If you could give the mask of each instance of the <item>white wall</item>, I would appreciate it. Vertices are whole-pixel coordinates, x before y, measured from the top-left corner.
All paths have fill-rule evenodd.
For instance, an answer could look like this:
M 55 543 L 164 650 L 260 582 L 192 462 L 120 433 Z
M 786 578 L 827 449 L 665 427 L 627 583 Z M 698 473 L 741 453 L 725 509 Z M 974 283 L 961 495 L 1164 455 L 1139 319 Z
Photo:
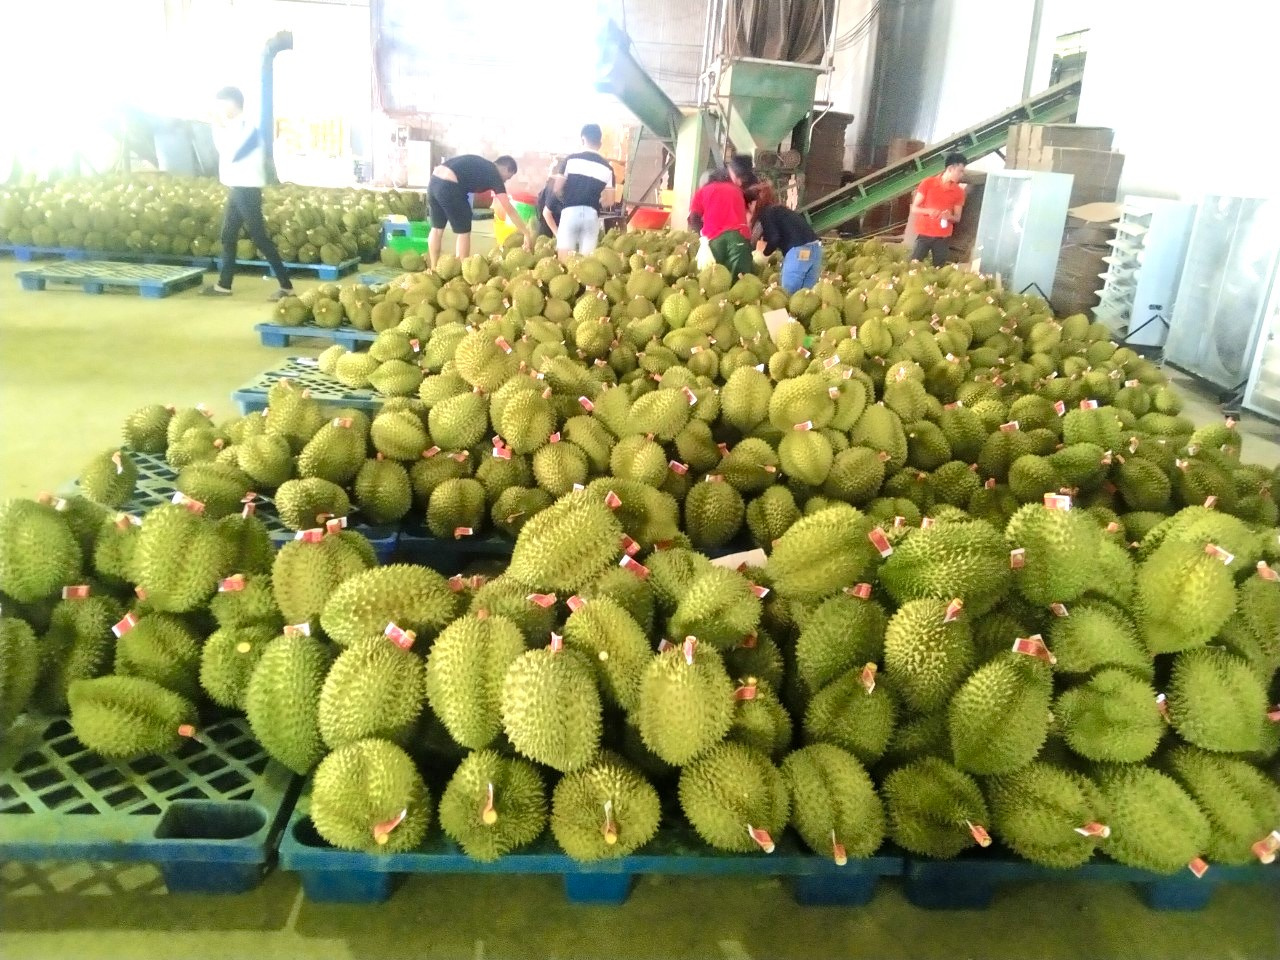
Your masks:
M 1163 4 L 1150 0 L 1112 2 L 1090 30 L 1079 123 L 1114 127 L 1116 148 L 1126 155 L 1121 192 L 1194 199 L 1205 193 L 1278 197 L 1277 158 L 1280 153 L 1280 129 L 1272 118 L 1277 63 L 1280 59 L 1274 7 L 1249 0 L 1216 0 L 1210 6 L 1183 0 Z

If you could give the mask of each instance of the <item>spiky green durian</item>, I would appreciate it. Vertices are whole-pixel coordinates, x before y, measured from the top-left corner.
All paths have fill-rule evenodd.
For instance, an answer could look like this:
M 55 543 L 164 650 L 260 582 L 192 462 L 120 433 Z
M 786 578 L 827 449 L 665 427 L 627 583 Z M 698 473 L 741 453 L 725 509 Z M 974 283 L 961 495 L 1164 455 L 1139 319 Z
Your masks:
M 483 486 L 479 481 L 469 478 L 450 478 L 442 481 L 431 490 L 427 510 L 427 525 L 432 534 L 441 539 L 450 540 L 469 536 L 481 530 L 488 513 L 487 495 Z
M 852 446 L 865 446 L 878 453 L 887 454 L 886 466 L 891 469 L 900 469 L 906 464 L 908 452 L 907 438 L 901 421 L 897 414 L 880 404 L 872 404 L 867 406 L 848 435 Z
M 81 572 L 82 550 L 65 517 L 55 506 L 24 499 L 12 499 L 0 505 L 0 590 L 19 602 L 31 603 L 57 595 L 63 586 L 75 584 Z
M 908 706 L 920 711 L 931 712 L 943 707 L 974 665 L 975 652 L 967 617 L 962 612 L 957 616 L 949 616 L 949 604 L 943 600 L 921 599 L 904 603 L 889 621 L 885 632 L 884 659 L 887 676 Z
M 1009 553 L 1001 536 L 984 521 L 938 525 L 911 533 L 895 545 L 893 553 L 882 566 L 880 573 L 881 583 L 898 603 L 927 597 L 946 600 L 958 597 L 964 601 L 966 613 L 974 617 L 984 616 L 1004 596 L 1010 577 Z
M 456 600 L 446 580 L 433 570 L 415 565 L 397 564 L 364 571 L 344 581 L 325 604 L 320 623 L 328 637 L 341 646 L 350 646 L 367 637 L 382 635 L 391 623 L 415 634 L 424 634 L 442 629 L 456 614 Z
M 137 618 L 136 623 L 121 635 L 116 645 L 115 672 L 122 675 L 144 677 L 189 699 L 196 699 L 199 692 L 199 672 L 203 637 L 188 623 L 178 616 L 162 613 L 150 613 Z
M 842 594 L 825 600 L 804 617 L 796 643 L 795 656 L 797 674 L 810 690 L 817 691 L 849 670 L 861 670 L 865 664 L 879 662 L 883 657 L 885 631 L 888 619 L 884 610 L 875 600 Z
M 1164 733 L 1164 724 L 1158 708 L 1155 691 L 1149 684 L 1118 668 L 1106 668 L 1099 671 L 1087 682 L 1068 689 L 1059 696 L 1054 706 L 1055 720 L 1068 746 L 1077 754 L 1091 760 L 1122 763 L 1136 763 L 1145 760 L 1154 753 Z
M 1068 617 L 1054 617 L 1047 633 L 1049 648 L 1056 657 L 1055 671 L 1066 674 L 1089 674 L 1102 667 L 1114 666 L 1123 667 L 1140 674 L 1150 675 L 1153 661 L 1139 639 L 1136 627 L 1128 615 L 1111 603 L 1095 600 L 1087 600 L 1072 604 Z
M 370 736 L 403 743 L 412 731 L 425 702 L 424 666 L 420 658 L 384 637 L 372 636 L 347 647 L 329 669 L 320 692 L 318 717 L 319 731 L 324 742 L 331 750 Z
M 328 754 L 316 769 L 309 801 L 310 818 L 320 836 L 334 847 L 371 853 L 392 853 L 415 850 L 425 838 L 431 815 L 431 797 L 411 758 L 401 748 L 387 740 L 369 739 L 346 745 Z
M 601 574 L 615 563 L 621 552 L 622 528 L 607 506 L 602 503 L 570 498 L 564 498 L 531 519 L 522 529 L 514 547 L 509 572 L 518 580 L 540 590 L 573 592 Z M 571 543 L 574 549 L 564 549 Z
M 293 477 L 295 466 L 292 450 L 286 438 L 276 435 L 264 434 L 249 438 L 235 447 L 236 461 L 239 467 L 253 482 L 256 490 L 274 490 Z
M 876 677 L 875 672 L 860 668 L 846 672 L 816 692 L 808 704 L 804 718 L 804 730 L 808 742 L 828 742 L 847 750 L 864 763 L 874 763 L 884 756 L 894 732 L 898 714 L 898 701 L 885 681 Z
M 1185 868 L 1190 861 L 1204 853 L 1210 844 L 1210 824 L 1191 797 L 1171 778 L 1153 769 L 1136 765 L 1102 768 L 1096 778 L 1107 809 L 1111 834 L 1102 844 L 1102 850 L 1115 860 L 1130 866 L 1158 873 L 1175 873 Z
M 472 596 L 467 612 L 481 618 L 493 616 L 505 617 L 515 625 L 529 643 L 540 643 L 554 627 L 557 618 L 554 604 L 547 604 L 547 598 L 530 592 L 529 588 L 506 574 L 485 582 Z
M 843 865 L 847 858 L 859 859 L 872 856 L 883 842 L 886 829 L 885 813 L 870 776 L 854 756 L 830 744 L 815 744 L 792 753 L 783 761 L 781 771 L 789 792 L 792 823 L 808 847 L 816 854 L 833 858 L 838 865 Z
M 191 701 L 151 681 L 137 677 L 107 676 L 77 680 L 71 684 L 67 695 L 70 708 L 70 722 L 77 739 L 92 751 L 108 759 L 127 759 L 150 754 L 166 754 L 176 750 L 182 740 L 181 727 L 196 724 L 198 711 Z
M 365 461 L 366 438 L 364 432 L 343 418 L 337 418 L 321 427 L 301 451 L 297 459 L 297 471 L 300 478 L 318 477 L 340 486 L 348 485 Z
M 644 743 L 659 758 L 676 765 L 686 764 L 710 748 L 725 736 L 733 722 L 733 684 L 726 673 L 720 656 L 711 648 L 684 642 L 652 658 L 641 678 L 639 705 L 633 715 Z
M 1236 590 L 1236 614 L 1223 626 L 1218 638 L 1234 652 L 1246 658 L 1261 676 L 1273 674 L 1280 669 L 1280 585 L 1259 575 L 1247 578 Z
M 948 726 L 954 761 L 959 769 L 975 774 L 996 775 L 1012 773 L 1031 762 L 1040 751 L 1049 733 L 1052 680 L 1050 667 L 1032 657 L 1010 651 L 982 665 L 967 679 L 952 698 L 948 710 Z
M 745 504 L 740 494 L 732 485 L 722 482 L 704 482 L 693 485 L 686 498 L 684 506 L 685 528 L 695 545 L 705 547 L 721 546 L 730 541 L 740 531 L 745 515 Z
M 590 662 L 576 651 L 551 647 L 527 651 L 510 663 L 502 682 L 501 709 L 503 729 L 516 750 L 531 759 L 562 772 L 569 772 L 587 765 L 598 751 L 602 730 L 601 701 Z
M 764 754 L 738 743 L 724 743 L 715 746 L 682 771 L 679 788 L 680 804 L 690 823 L 701 838 L 715 848 L 731 852 L 772 852 L 776 839 L 787 824 L 790 812 L 788 791 L 783 777 Z
M 732 648 L 758 629 L 761 615 L 761 604 L 753 589 L 753 585 L 740 573 L 721 567 L 712 567 L 694 579 L 689 585 L 668 622 L 668 633 L 675 638 L 693 637 L 722 651 Z
M 490 862 L 536 840 L 546 826 L 547 806 L 544 784 L 536 766 L 517 758 L 506 758 L 491 749 L 470 753 L 453 774 L 441 797 L 439 815 L 441 826 L 446 835 L 458 843 L 469 857 L 484 862 Z
M 792 744 L 792 723 L 790 715 L 767 680 L 748 675 L 737 678 L 738 685 L 735 691 L 733 722 L 725 739 L 749 746 L 777 760 Z
M 296 531 L 322 527 L 328 519 L 346 517 L 350 512 L 350 501 L 344 489 L 329 481 L 316 477 L 303 479 L 288 480 L 275 493 L 275 504 L 281 521 L 290 529 Z
M 39 648 L 35 633 L 26 622 L 15 617 L 5 616 L 0 619 L 0 732 L 4 731 L 25 709 L 34 691 L 39 670 Z
M 567 856 L 582 862 L 590 862 L 626 856 L 647 844 L 656 834 L 661 814 L 658 793 L 640 773 L 620 758 L 604 753 L 589 766 L 563 776 L 554 790 L 550 829 Z
M 878 555 L 868 536 L 872 529 L 871 520 L 850 506 L 838 505 L 807 515 L 793 525 L 777 542 L 769 559 L 768 570 L 777 591 L 783 598 L 806 602 L 817 601 L 868 578 L 878 559 Z
M 593 665 L 602 690 L 609 699 L 627 711 L 634 710 L 639 702 L 640 678 L 652 655 L 650 644 L 639 626 L 624 607 L 611 599 L 600 597 L 581 603 L 565 622 L 563 630 L 566 646 L 582 653 Z
M 199 683 L 204 692 L 214 703 L 227 708 L 242 709 L 244 697 L 251 675 L 267 646 L 279 633 L 279 629 L 268 624 L 251 622 L 241 625 L 224 625 L 208 637 L 200 651 Z
M 421 418 L 411 410 L 401 409 L 384 411 L 373 420 L 370 429 L 369 438 L 375 450 L 389 459 L 410 462 L 417 461 L 432 444 Z
M 317 542 L 296 540 L 286 543 L 278 553 L 272 571 L 272 586 L 276 603 L 286 624 L 309 623 L 318 628 L 320 614 L 337 586 L 350 577 L 374 565 L 376 558 L 367 540 L 353 531 L 343 531 L 325 536 Z
M 1025 598 L 1034 604 L 1068 603 L 1078 597 L 1088 588 L 1095 557 L 1102 541 L 1099 528 L 1088 515 L 1078 510 L 1053 509 L 1033 503 L 1024 506 L 1011 518 L 1005 531 L 1008 548 L 1023 550 L 1021 566 L 1014 570 L 1014 583 Z
M 856 505 L 865 504 L 877 495 L 883 483 L 885 474 L 885 464 L 876 451 L 864 446 L 857 446 L 835 454 L 831 467 L 823 484 L 823 491 L 827 496 Z
M 1201 648 L 1180 653 L 1175 657 L 1168 692 L 1169 716 L 1174 727 L 1186 742 L 1211 751 L 1237 753 L 1256 751 L 1263 746 L 1263 731 L 1268 704 L 1266 687 L 1245 659 L 1221 649 Z
M 149 404 L 136 410 L 127 417 L 122 428 L 125 445 L 130 449 L 149 454 L 163 454 L 167 443 L 168 425 L 174 412 L 173 408 L 158 404 Z
M 486 612 L 485 616 L 470 615 L 454 620 L 436 639 L 431 647 L 426 666 L 425 689 L 431 708 L 457 743 L 471 749 L 481 749 L 491 744 L 501 731 L 501 699 L 503 679 L 509 666 L 525 652 L 525 638 L 515 624 L 504 616 Z
M 1090 860 L 1109 827 L 1102 794 L 1092 781 L 1077 773 L 1037 760 L 1012 774 L 988 780 L 987 797 L 991 806 L 993 830 L 1000 840 L 1025 859 L 1044 866 L 1063 869 L 1079 866 Z
M 363 462 L 355 477 L 353 487 L 357 507 L 369 522 L 377 524 L 391 523 L 407 516 L 412 506 L 412 489 L 408 472 L 402 464 L 390 460 L 370 459 Z
M 273 759 L 299 774 L 307 774 L 324 755 L 325 747 L 319 731 L 318 712 L 320 691 L 331 662 L 330 650 L 319 639 L 299 633 L 278 637 L 267 646 L 252 673 L 244 697 L 244 708 L 255 737 Z
M 1190 795 L 1210 824 L 1210 836 L 1205 852 L 1211 861 L 1229 864 L 1248 864 L 1256 859 L 1252 846 L 1267 837 L 1280 821 L 1280 786 L 1260 770 L 1243 760 L 1212 753 L 1189 746 L 1177 746 L 1163 760 L 1163 767 Z
M 744 433 L 751 431 L 769 416 L 773 391 L 771 381 L 766 374 L 752 367 L 743 367 L 736 370 L 730 375 L 721 391 L 722 415 L 727 423 Z
M 910 852 L 940 859 L 953 858 L 976 843 L 974 827 L 985 828 L 989 823 L 988 809 L 978 784 L 969 776 L 945 761 L 935 757 L 925 757 L 893 770 L 883 779 L 882 792 L 888 818 L 890 839 Z
M 79 485 L 89 499 L 108 507 L 119 507 L 125 504 L 133 494 L 138 477 L 138 468 L 126 450 L 115 450 L 101 453 L 88 462 L 82 470 L 79 480 Z
M 134 557 L 135 575 L 138 586 L 145 590 L 149 604 L 161 611 L 182 613 L 194 610 L 206 603 L 223 577 L 230 573 L 234 558 L 227 539 L 221 535 L 216 525 L 183 506 L 166 504 L 149 511 L 145 516 Z
M 1135 599 L 1139 627 L 1148 649 L 1153 653 L 1167 653 L 1190 649 L 1207 643 L 1226 623 L 1235 608 L 1235 589 L 1230 569 L 1217 557 L 1206 553 L 1202 545 L 1176 541 L 1161 544 L 1138 568 Z
M 434 405 L 428 414 L 428 426 L 431 437 L 437 445 L 446 450 L 462 450 L 475 446 L 485 437 L 489 428 L 488 409 L 486 398 L 476 393 L 463 393 L 449 398 Z

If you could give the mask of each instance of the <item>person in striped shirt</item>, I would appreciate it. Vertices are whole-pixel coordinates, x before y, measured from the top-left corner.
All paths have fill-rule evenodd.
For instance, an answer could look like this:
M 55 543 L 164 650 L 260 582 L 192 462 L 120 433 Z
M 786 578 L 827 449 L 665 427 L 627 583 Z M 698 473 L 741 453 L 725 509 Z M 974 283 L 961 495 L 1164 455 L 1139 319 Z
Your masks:
M 612 166 L 599 152 L 602 146 L 602 130 L 597 124 L 588 124 L 581 129 L 581 142 L 585 149 L 566 158 L 563 177 L 558 180 L 558 193 L 562 203 L 557 232 L 557 251 L 561 260 L 566 261 L 575 254 L 588 255 L 596 249 L 600 233 L 600 213 L 603 206 L 611 206 L 613 202 L 614 174 Z

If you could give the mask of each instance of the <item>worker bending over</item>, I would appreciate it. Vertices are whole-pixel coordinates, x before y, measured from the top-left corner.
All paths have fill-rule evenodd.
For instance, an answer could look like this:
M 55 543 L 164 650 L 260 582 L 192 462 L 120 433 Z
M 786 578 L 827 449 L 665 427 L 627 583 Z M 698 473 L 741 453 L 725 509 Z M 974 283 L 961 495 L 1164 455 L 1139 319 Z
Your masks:
M 822 247 L 814 230 L 805 218 L 795 211 L 772 201 L 772 192 L 764 182 L 747 188 L 745 195 L 751 220 L 760 227 L 765 256 L 777 251 L 783 252 L 780 282 L 787 295 L 815 286 L 821 274 Z
M 964 188 L 960 182 L 965 170 L 966 160 L 962 154 L 952 153 L 946 156 L 942 174 L 923 179 L 915 193 L 910 211 L 912 223 L 917 235 L 911 259 L 922 261 L 931 256 L 934 266 L 941 266 L 947 262 L 954 225 L 961 217 L 965 196 Z
M 561 160 L 555 167 L 535 201 L 535 231 L 537 236 L 556 237 L 558 232 L 560 218 L 563 208 L 561 199 L 556 192 L 564 173 L 565 165 Z
M 445 226 L 452 228 L 456 236 L 456 256 L 461 259 L 470 255 L 470 237 L 472 222 L 472 207 L 467 195 L 493 191 L 497 202 L 505 212 L 508 222 L 523 233 L 527 250 L 532 248 L 533 234 L 529 226 L 516 211 L 506 189 L 506 183 L 517 171 L 516 160 L 505 155 L 492 162 L 478 155 L 465 154 L 450 158 L 434 168 L 428 190 L 431 225 L 429 236 L 430 267 L 435 268 L 441 253 Z
M 711 252 L 717 262 L 727 267 L 735 279 L 753 271 L 752 251 L 749 243 L 750 235 L 745 197 L 741 189 L 732 182 L 727 171 L 719 169 L 709 173 L 708 182 L 694 193 L 690 203 L 689 214 L 689 228 L 698 232 L 709 242 Z
M 563 177 L 558 188 L 562 206 L 557 234 L 557 248 L 560 259 L 565 261 L 575 254 L 588 255 L 596 249 L 600 234 L 600 216 L 602 205 L 611 207 L 613 200 L 614 174 L 612 166 L 599 152 L 602 146 L 602 130 L 597 124 L 588 124 L 582 128 L 580 135 L 584 150 L 566 157 Z

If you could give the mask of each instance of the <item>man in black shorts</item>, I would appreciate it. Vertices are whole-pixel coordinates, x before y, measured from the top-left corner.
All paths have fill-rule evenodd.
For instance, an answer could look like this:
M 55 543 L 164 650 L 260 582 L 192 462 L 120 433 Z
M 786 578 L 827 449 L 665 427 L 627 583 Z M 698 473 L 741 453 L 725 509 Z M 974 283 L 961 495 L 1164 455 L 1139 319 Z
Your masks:
M 443 162 L 433 170 L 428 189 L 431 224 L 429 239 L 430 266 L 434 269 L 440 257 L 445 226 L 452 228 L 456 236 L 456 254 L 460 260 L 470 255 L 470 237 L 472 217 L 472 207 L 467 195 L 493 191 L 496 200 L 506 213 L 508 222 L 524 234 L 526 248 L 532 248 L 533 232 L 516 211 L 506 190 L 506 183 L 517 171 L 517 163 L 511 156 L 502 156 L 492 162 L 480 156 L 467 154 L 457 156 Z

